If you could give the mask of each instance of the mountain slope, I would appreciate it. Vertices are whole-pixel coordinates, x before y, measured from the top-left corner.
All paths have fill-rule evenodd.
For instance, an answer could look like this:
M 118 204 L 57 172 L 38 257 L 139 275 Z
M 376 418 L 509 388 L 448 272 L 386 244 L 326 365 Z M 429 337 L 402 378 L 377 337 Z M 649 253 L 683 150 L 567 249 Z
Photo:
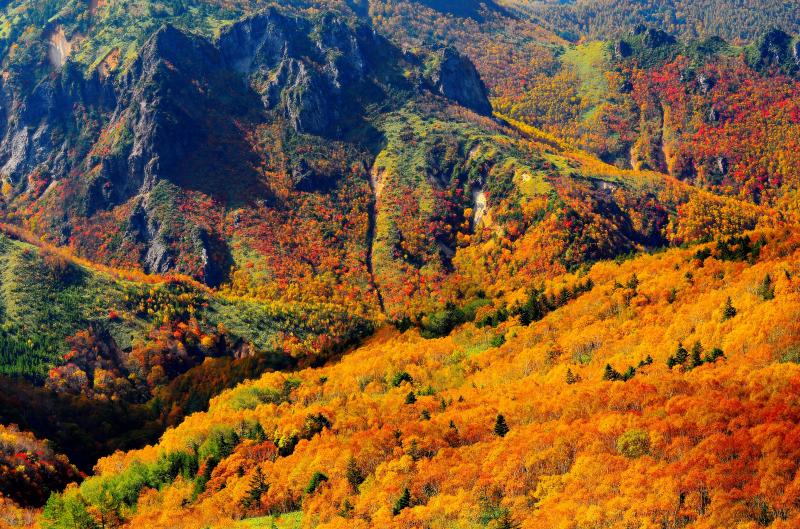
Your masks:
M 304 524 L 320 527 L 480 526 L 514 521 L 523 527 L 600 525 L 625 528 L 629 522 L 713 527 L 771 523 L 776 527 L 790 527 L 799 515 L 791 501 L 795 484 L 790 462 L 796 455 L 797 406 L 792 397 L 797 380 L 797 236 L 793 229 L 752 234 L 733 243 L 755 249 L 719 244 L 640 257 L 622 264 L 598 263 L 584 277 L 562 276 L 544 286 L 558 300 L 559 291 L 591 278 L 591 289 L 527 326 L 515 315 L 496 327 L 467 324 L 445 339 L 425 340 L 412 330 L 402 335 L 386 330 L 333 366 L 286 375 L 272 374 L 216 397 L 208 413 L 193 415 L 151 448 L 103 460 L 96 476 L 45 509 L 45 527 L 61 527 L 64 512 L 86 501 L 95 508 L 102 490 L 112 491 L 104 516 L 122 516 L 129 527 L 235 527 L 234 519 L 301 510 Z M 172 466 L 165 476 L 155 471 L 180 455 L 199 466 Z M 530 293 L 524 289 L 507 294 L 511 308 Z M 497 302 L 480 310 L 477 319 L 500 308 Z M 278 400 L 271 397 L 289 384 L 292 389 Z M 501 414 L 506 428 L 496 425 Z
M 771 204 L 788 213 L 794 209 L 798 183 L 793 172 L 797 118 L 797 61 L 792 52 L 795 38 L 779 30 L 766 32 L 748 46 L 736 47 L 721 40 L 680 41 L 660 30 L 640 27 L 632 33 L 609 43 L 593 42 L 567 47 L 554 64 L 541 68 L 527 88 L 499 95 L 494 101 L 496 110 L 560 137 L 620 167 L 654 170 L 672 175 L 700 187 L 753 202 Z
M 613 38 L 642 24 L 653 26 L 685 37 L 696 38 L 719 37 L 734 41 L 751 40 L 772 27 L 777 27 L 789 32 L 797 32 L 800 28 L 797 13 L 798 4 L 794 2 L 775 2 L 759 0 L 744 4 L 729 0 L 707 0 L 690 2 L 678 0 L 660 1 L 578 0 L 546 0 L 542 1 L 520 0 L 506 0 L 506 3 L 530 15 L 569 40 L 576 40 L 583 36 L 594 38 Z
M 797 87 L 796 39 L 776 29 L 743 47 L 715 39 L 685 42 L 643 25 L 615 41 L 569 44 L 513 2 L 295 0 L 285 3 L 145 0 L 90 3 L 7 1 L 0 16 L 0 170 L 3 237 L 0 242 L 0 374 L 0 422 L 35 432 L 87 472 L 99 456 L 152 442 L 171 425 L 159 446 L 115 455 L 101 463 L 95 477 L 52 498 L 42 517 L 44 527 L 193 527 L 270 524 L 280 514 L 279 525 L 495 527 L 644 523 L 672 527 L 793 524 L 793 430 L 780 448 L 758 429 L 765 416 L 776 429 L 795 419 L 794 403 L 783 404 L 793 387 L 796 363 L 795 300 Z M 35 506 L 65 483 L 58 475 L 46 486 L 19 481 L 9 464 L 0 492 Z M 275 369 L 263 378 L 209 401 L 221 391 Z M 663 483 L 663 495 L 648 496 L 651 482 Z M 15 511 L 6 517 L 18 526 L 30 520 Z M 379 327 L 385 327 L 364 346 L 349 350 Z M 701 411 L 683 423 L 687 403 Z M 648 475 L 647 487 L 631 476 Z
M 0 345 L 3 393 L 0 399 L 0 421 L 5 424 L 14 423 L 50 441 L 84 471 L 89 471 L 98 457 L 120 448 L 131 448 L 156 439 L 166 425 L 177 423 L 185 414 L 204 409 L 213 393 L 267 370 L 320 362 L 371 331 L 372 322 L 331 305 L 263 303 L 223 296 L 187 279 L 146 276 L 125 271 L 97 270 L 90 264 L 74 261 L 60 249 L 41 248 L 2 236 L 0 240 L 0 259 L 4 263 L 0 301 L 3 323 Z

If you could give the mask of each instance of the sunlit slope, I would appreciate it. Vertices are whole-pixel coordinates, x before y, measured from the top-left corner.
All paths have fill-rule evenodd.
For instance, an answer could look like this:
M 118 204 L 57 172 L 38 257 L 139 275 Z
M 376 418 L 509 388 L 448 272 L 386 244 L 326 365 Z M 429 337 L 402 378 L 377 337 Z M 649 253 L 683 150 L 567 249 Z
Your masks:
M 544 285 L 544 317 L 529 308 L 538 295 L 522 290 L 479 310 L 475 320 L 489 325 L 466 324 L 445 338 L 426 340 L 413 330 L 402 334 L 387 329 L 333 366 L 286 375 L 273 373 L 214 398 L 209 412 L 192 415 L 153 448 L 109 457 L 98 465 L 99 475 L 47 506 L 44 527 L 59 527 L 70 508 L 118 518 L 130 527 L 233 527 L 236 519 L 301 511 L 303 527 L 552 527 L 681 525 L 695 527 L 792 527 L 799 515 L 794 505 L 799 409 L 795 398 L 798 379 L 798 254 L 800 243 L 796 229 L 785 229 L 688 249 L 677 249 L 620 263 L 599 262 L 582 277 L 566 275 Z M 489 317 L 506 302 L 511 316 L 493 328 Z M 584 290 L 575 296 L 561 293 L 577 285 Z

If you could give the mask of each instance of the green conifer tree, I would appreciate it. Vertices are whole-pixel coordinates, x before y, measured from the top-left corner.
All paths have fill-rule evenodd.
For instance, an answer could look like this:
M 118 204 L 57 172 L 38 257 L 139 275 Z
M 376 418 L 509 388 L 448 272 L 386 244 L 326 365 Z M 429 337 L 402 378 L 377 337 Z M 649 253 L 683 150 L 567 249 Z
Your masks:
M 266 478 L 260 466 L 256 466 L 254 476 L 250 479 L 247 493 L 242 503 L 247 508 L 259 504 L 262 496 L 268 490 L 269 486 L 266 480 Z
M 730 297 L 728 297 L 723 308 L 722 315 L 722 321 L 726 321 L 736 316 L 737 312 L 736 308 L 732 305 L 732 301 Z
M 395 516 L 399 514 L 403 510 L 409 507 L 411 499 L 410 496 L 410 492 L 408 488 L 405 488 L 402 494 L 395 503 L 392 511 Z
M 578 382 L 578 380 L 574 373 L 572 372 L 571 368 L 568 368 L 566 375 L 566 382 L 569 386 Z
M 497 414 L 496 421 L 494 427 L 494 433 L 500 437 L 504 437 L 510 430 L 509 426 L 508 426 L 504 417 L 502 414 Z
M 691 358 L 690 366 L 693 368 L 698 367 L 703 364 L 702 355 L 703 349 L 702 345 L 700 341 L 696 341 L 692 347 Z

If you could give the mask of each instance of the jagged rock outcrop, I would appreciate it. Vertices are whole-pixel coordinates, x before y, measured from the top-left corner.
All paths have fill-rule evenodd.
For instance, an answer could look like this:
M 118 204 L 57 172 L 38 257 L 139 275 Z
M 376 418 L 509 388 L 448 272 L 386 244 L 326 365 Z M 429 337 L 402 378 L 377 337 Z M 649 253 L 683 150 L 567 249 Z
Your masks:
M 645 47 L 653 49 L 667 45 L 671 45 L 677 42 L 674 36 L 664 31 L 653 28 L 648 28 L 642 32 L 642 42 Z
M 438 53 L 431 68 L 430 80 L 437 92 L 447 98 L 453 100 L 466 107 L 471 109 L 480 114 L 490 115 L 492 110 L 488 97 L 488 92 L 473 63 L 467 58 L 451 47 L 446 47 Z
M 624 40 L 617 40 L 614 45 L 614 56 L 618 58 L 626 58 L 632 55 L 632 49 L 629 43 Z
M 9 76 L 0 80 L 0 179 L 13 184 L 12 197 L 49 193 L 47 220 L 38 225 L 62 244 L 93 229 L 106 229 L 99 219 L 115 216 L 120 231 L 114 251 L 127 251 L 123 259 L 136 260 L 148 272 L 162 273 L 180 269 L 214 284 L 224 281 L 231 262 L 225 236 L 209 227 L 201 228 L 169 218 L 187 194 L 195 191 L 220 203 L 248 204 L 275 199 L 273 191 L 264 177 L 261 140 L 257 132 L 267 125 L 286 123 L 285 135 L 306 134 L 337 140 L 354 131 L 369 131 L 371 142 L 378 134 L 370 118 L 400 107 L 429 90 L 488 116 L 492 113 L 486 89 L 472 62 L 449 47 L 434 56 L 432 75 L 423 70 L 424 56 L 404 53 L 367 24 L 328 12 L 306 18 L 271 8 L 225 27 L 214 41 L 167 24 L 153 32 L 138 51 L 135 60 L 117 71 L 89 72 L 71 57 L 56 69 L 49 64 L 44 44 L 39 53 L 20 54 L 32 63 L 14 65 Z M 288 166 L 296 190 L 319 193 L 332 188 L 337 175 L 326 173 L 297 157 Z
M 702 72 L 697 75 L 696 81 L 697 83 L 697 87 L 701 94 L 707 95 L 716 84 L 716 80 L 712 77 Z
M 174 264 L 174 257 L 169 250 L 157 220 L 150 215 L 150 209 L 146 203 L 147 197 L 139 197 L 130 217 L 125 237 L 140 243 L 144 248 L 141 260 L 146 271 L 150 273 L 164 273 L 170 270 Z
M 788 52 L 792 37 L 783 31 L 777 29 L 773 29 L 762 36 L 757 43 L 757 48 L 760 58 L 766 63 L 779 64 L 788 56 Z
M 787 73 L 796 73 L 800 64 L 800 42 L 794 41 L 791 35 L 779 29 L 772 29 L 758 39 L 751 50 L 748 57 L 751 66 L 763 70 L 777 67 Z
M 44 77 L 28 91 L 13 78 L 7 83 L 0 84 L 0 124 L 2 128 L 0 142 L 0 177 L 14 186 L 18 192 L 25 191 L 27 183 L 25 176 L 38 169 L 52 180 L 64 179 L 73 166 L 66 152 L 88 134 L 81 116 L 72 111 L 77 107 L 105 111 L 113 107 L 116 98 L 112 89 L 100 82 L 97 75 L 86 77 L 74 63 L 67 63 L 58 74 Z
M 378 80 L 384 76 L 370 59 L 370 54 L 381 51 L 391 53 L 391 45 L 365 26 L 358 24 L 351 26 L 338 16 L 328 13 L 313 24 L 307 20 L 283 15 L 273 8 L 234 24 L 222 32 L 217 42 L 222 55 L 231 67 L 245 76 L 253 89 L 260 94 L 265 108 L 270 111 L 278 110 L 297 132 L 321 135 L 337 135 L 340 131 L 335 127 L 342 117 L 358 111 L 353 105 L 360 99 L 360 93 L 370 92 L 368 73 Z
M 112 181 L 115 187 L 120 186 L 118 198 L 124 200 L 135 194 L 145 193 L 152 189 L 158 180 L 182 181 L 185 177 L 186 161 L 197 155 L 213 132 L 224 125 L 208 110 L 221 107 L 234 118 L 238 113 L 223 100 L 215 99 L 209 92 L 220 90 L 231 91 L 233 97 L 237 96 L 235 83 L 228 83 L 222 68 L 223 63 L 217 50 L 206 40 L 185 33 L 171 26 L 164 26 L 151 37 L 125 77 L 120 82 L 120 90 L 124 94 L 115 113 L 118 119 L 123 119 L 131 132 L 132 143 L 123 147 L 122 152 L 127 155 L 127 170 L 121 181 Z
M 280 63 L 276 72 L 267 84 L 267 88 L 263 97 L 264 104 L 269 110 L 280 106 L 285 116 L 295 131 L 316 134 L 323 134 L 330 129 L 336 115 L 335 109 L 330 105 L 331 101 L 328 96 L 333 96 L 329 81 L 301 61 L 291 58 L 287 58 Z

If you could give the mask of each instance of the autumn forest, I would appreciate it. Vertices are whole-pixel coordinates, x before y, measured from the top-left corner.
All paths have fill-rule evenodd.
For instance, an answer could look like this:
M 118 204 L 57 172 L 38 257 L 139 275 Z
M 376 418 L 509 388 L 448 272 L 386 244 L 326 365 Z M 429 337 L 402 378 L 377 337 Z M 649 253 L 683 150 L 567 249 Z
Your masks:
M 417 529 L 787 529 L 800 526 L 800 21 L 797 2 L 565 0 L 10 0 L 0 3 L 0 529 Z

